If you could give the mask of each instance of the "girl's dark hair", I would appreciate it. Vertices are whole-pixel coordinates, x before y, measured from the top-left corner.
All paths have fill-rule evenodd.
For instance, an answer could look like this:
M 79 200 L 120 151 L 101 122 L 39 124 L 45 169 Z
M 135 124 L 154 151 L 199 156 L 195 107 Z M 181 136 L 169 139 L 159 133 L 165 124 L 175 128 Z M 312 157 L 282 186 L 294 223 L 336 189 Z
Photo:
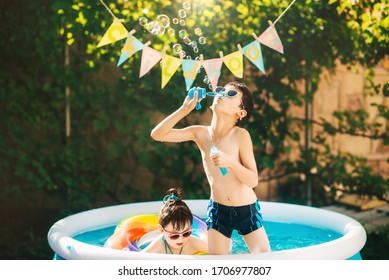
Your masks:
M 170 223 L 172 223 L 173 229 L 178 231 L 183 229 L 187 224 L 192 225 L 193 215 L 191 211 L 185 202 L 181 198 L 181 193 L 182 193 L 181 189 L 172 188 L 167 191 L 167 194 L 164 199 L 164 204 L 160 210 L 159 219 L 159 223 L 162 227 L 166 227 Z
M 254 106 L 254 102 L 253 97 L 251 92 L 245 84 L 235 81 L 233 81 L 226 84 L 234 87 L 237 89 L 242 92 L 242 100 L 241 109 L 243 109 L 247 112 L 246 116 L 242 118 L 242 120 L 238 119 L 236 125 L 238 125 L 243 122 L 249 119 L 251 116 Z

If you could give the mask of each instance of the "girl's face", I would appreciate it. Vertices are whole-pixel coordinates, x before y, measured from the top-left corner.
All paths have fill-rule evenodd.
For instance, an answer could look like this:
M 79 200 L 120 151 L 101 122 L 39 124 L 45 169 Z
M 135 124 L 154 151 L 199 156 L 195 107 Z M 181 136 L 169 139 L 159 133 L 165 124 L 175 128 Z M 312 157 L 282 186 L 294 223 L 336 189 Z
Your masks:
M 162 228 L 162 231 L 164 235 L 166 240 L 171 248 L 174 248 L 179 249 L 185 245 L 187 243 L 191 236 L 192 232 L 192 225 L 188 222 L 183 229 L 178 231 L 173 228 L 172 223 L 169 223 L 168 225 Z

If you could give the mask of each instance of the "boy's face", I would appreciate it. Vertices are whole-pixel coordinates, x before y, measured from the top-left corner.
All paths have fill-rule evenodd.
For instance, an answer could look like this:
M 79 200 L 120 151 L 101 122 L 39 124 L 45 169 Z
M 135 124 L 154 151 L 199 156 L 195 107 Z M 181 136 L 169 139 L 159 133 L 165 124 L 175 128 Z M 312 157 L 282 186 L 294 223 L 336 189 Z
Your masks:
M 213 104 L 213 108 L 214 108 L 218 107 L 221 111 L 222 108 L 224 112 L 226 110 L 230 113 L 231 113 L 235 114 L 238 110 L 242 110 L 242 92 L 238 89 L 234 87 L 231 85 L 227 85 L 219 92 L 227 94 L 229 91 L 233 91 L 237 92 L 237 94 L 233 96 L 223 97 L 216 95 L 214 98 Z

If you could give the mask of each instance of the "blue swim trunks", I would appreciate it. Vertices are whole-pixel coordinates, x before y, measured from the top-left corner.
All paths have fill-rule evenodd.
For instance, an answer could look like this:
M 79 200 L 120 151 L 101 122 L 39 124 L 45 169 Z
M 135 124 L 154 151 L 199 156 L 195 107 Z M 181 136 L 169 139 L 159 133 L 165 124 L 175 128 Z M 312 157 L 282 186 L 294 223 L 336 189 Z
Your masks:
M 226 206 L 218 203 L 210 199 L 207 210 L 208 210 L 208 217 L 206 221 L 207 229 L 213 228 L 227 237 L 230 238 L 233 230 L 237 230 L 239 234 L 244 235 L 248 234 L 262 227 L 263 225 L 263 220 L 262 216 L 260 212 L 260 205 L 258 201 L 254 203 L 249 205 L 239 206 Z

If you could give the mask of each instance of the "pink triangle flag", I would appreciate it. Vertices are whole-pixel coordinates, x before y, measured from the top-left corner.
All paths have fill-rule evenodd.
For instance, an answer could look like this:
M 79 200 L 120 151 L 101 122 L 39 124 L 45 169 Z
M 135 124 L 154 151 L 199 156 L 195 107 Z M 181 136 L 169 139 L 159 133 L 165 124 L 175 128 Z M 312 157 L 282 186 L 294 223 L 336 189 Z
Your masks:
M 144 76 L 147 73 L 160 61 L 162 57 L 162 53 L 153 49 L 153 48 L 144 45 L 142 53 L 141 65 L 140 70 L 140 77 Z
M 268 47 L 273 49 L 283 54 L 284 52 L 282 43 L 274 26 L 270 26 L 258 37 L 258 41 L 264 45 L 268 46 Z
M 210 82 L 212 86 L 212 89 L 215 89 L 218 83 L 219 78 L 221 73 L 221 68 L 223 63 L 223 59 L 221 58 L 216 58 L 214 59 L 204 60 L 203 59 L 202 64 L 208 76 Z

